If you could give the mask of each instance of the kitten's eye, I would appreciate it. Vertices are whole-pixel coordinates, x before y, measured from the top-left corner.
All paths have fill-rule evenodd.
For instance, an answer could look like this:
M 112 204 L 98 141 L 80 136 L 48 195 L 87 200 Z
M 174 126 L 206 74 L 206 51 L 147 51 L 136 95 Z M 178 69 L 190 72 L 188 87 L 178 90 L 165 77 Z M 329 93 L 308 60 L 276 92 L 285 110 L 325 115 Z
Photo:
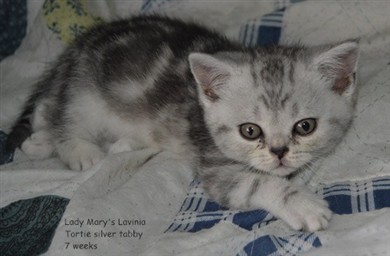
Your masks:
M 246 139 L 249 140 L 253 140 L 257 139 L 263 134 L 261 129 L 258 125 L 251 123 L 244 123 L 239 126 L 241 135 Z
M 301 136 L 306 136 L 314 132 L 315 129 L 317 125 L 316 119 L 312 118 L 307 118 L 309 119 L 304 119 L 300 121 L 295 124 L 293 132 Z

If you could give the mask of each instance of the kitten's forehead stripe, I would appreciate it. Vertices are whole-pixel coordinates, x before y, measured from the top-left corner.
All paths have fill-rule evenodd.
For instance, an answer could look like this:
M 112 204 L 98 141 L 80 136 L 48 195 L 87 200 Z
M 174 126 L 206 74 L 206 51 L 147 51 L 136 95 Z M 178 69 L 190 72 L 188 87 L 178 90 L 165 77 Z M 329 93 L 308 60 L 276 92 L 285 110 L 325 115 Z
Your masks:
M 260 74 L 262 78 L 266 83 L 271 84 L 276 84 L 281 82 L 283 78 L 284 74 L 284 67 L 282 59 L 278 58 L 273 58 L 271 57 L 263 61 L 263 65 L 264 65 L 260 72 Z
M 257 59 L 253 65 L 251 63 L 251 70 L 255 83 L 260 83 L 257 85 L 263 88 L 262 95 L 258 96 L 258 100 L 263 103 L 266 108 L 274 110 L 282 109 L 286 108 L 287 104 L 292 99 L 292 88 L 295 82 L 295 67 L 298 60 L 298 55 L 301 49 L 288 49 L 281 52 L 277 52 L 277 49 L 270 49 L 257 52 L 253 57 Z M 257 72 L 253 72 L 253 67 L 258 70 Z M 273 54 L 275 50 L 277 54 Z
M 270 105 L 268 101 L 265 97 L 264 95 L 261 95 L 259 98 L 267 108 L 268 109 L 270 109 Z
M 260 110 L 258 105 L 255 105 L 254 107 L 254 111 L 253 111 L 255 116 L 257 116 L 258 118 L 259 114 L 259 110 Z
M 295 102 L 292 106 L 291 111 L 292 109 L 291 114 L 291 115 L 294 119 L 298 114 L 299 108 L 298 109 L 298 104 Z
M 285 87 L 286 87 L 283 83 L 282 81 L 281 83 L 279 83 L 277 87 L 278 87 L 277 97 L 281 98 L 282 93 Z
M 253 84 L 255 88 L 259 87 L 258 75 L 256 71 L 255 70 L 255 65 L 254 56 L 252 56 L 250 63 L 250 71 L 253 78 Z
M 292 61 L 290 61 L 289 70 L 289 80 L 292 86 L 293 86 L 295 82 L 294 75 L 295 65 L 293 64 L 296 64 Z
M 285 97 L 280 101 L 282 109 L 283 108 L 285 108 L 286 102 L 291 98 L 291 94 L 287 93 L 283 96 Z

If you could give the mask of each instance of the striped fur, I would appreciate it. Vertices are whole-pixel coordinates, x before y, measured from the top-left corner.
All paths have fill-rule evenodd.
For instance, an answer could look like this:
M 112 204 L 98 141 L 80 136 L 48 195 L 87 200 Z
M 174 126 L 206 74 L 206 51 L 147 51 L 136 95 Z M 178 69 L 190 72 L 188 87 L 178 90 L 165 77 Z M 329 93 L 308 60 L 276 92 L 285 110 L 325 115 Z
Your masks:
M 10 134 L 7 146 L 11 150 L 20 146 L 32 158 L 41 158 L 56 154 L 73 169 L 82 170 L 90 168 L 107 154 L 147 147 L 176 152 L 192 162 L 196 176 L 200 178 L 208 194 L 222 205 L 244 209 L 265 208 L 286 221 L 292 228 L 312 231 L 327 227 L 331 214 L 325 202 L 317 198 L 300 185 L 320 160 L 332 152 L 351 124 L 356 96 L 355 76 L 358 44 L 353 40 L 336 45 L 311 48 L 295 47 L 248 48 L 231 41 L 215 32 L 196 24 L 155 16 L 149 16 L 117 21 L 95 27 L 75 41 L 59 58 L 36 86 L 22 114 Z M 252 126 L 260 131 L 257 138 L 245 137 L 252 134 Z M 250 124 L 248 130 L 241 130 L 242 124 Z

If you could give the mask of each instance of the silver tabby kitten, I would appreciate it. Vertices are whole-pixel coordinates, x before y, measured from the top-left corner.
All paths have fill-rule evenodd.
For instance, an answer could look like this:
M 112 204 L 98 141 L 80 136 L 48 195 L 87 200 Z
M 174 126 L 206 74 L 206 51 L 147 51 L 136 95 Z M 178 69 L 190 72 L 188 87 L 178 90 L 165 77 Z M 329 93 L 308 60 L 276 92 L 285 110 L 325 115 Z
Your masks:
M 172 151 L 192 159 L 196 175 L 202 180 L 205 189 L 211 197 L 224 206 L 243 209 L 265 208 L 288 223 L 292 228 L 313 231 L 326 227 L 331 216 L 327 203 L 305 189 L 300 180 L 323 158 L 332 152 L 350 126 L 356 99 L 355 74 L 359 47 L 355 41 L 348 41 L 334 46 L 313 48 L 295 47 L 246 48 L 216 33 L 198 25 L 155 16 L 140 17 L 99 25 L 77 39 L 59 58 L 52 68 L 43 76 L 26 104 L 25 109 L 9 136 L 7 149 L 14 149 L 19 146 L 33 158 L 49 157 L 55 152 L 72 169 L 83 170 L 91 167 L 108 154 L 126 151 L 141 147 L 150 147 Z

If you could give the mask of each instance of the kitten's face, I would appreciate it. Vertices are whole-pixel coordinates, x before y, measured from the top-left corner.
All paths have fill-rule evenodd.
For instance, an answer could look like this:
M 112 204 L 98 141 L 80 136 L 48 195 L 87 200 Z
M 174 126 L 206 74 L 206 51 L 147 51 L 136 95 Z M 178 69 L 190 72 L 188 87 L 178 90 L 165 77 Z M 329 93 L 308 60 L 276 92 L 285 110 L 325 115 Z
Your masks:
M 192 55 L 190 59 L 192 70 L 199 85 L 199 97 L 204 109 L 206 122 L 219 149 L 227 156 L 257 169 L 281 176 L 289 175 L 296 170 L 330 153 L 342 138 L 351 123 L 354 106 L 354 77 L 357 55 L 357 44 L 349 42 L 322 52 L 311 52 L 301 49 L 294 52 L 284 50 L 274 53 L 260 52 L 250 55 L 233 55 L 218 57 L 217 63 L 213 63 L 216 59 L 206 55 Z M 337 65 L 331 62 L 337 60 Z

